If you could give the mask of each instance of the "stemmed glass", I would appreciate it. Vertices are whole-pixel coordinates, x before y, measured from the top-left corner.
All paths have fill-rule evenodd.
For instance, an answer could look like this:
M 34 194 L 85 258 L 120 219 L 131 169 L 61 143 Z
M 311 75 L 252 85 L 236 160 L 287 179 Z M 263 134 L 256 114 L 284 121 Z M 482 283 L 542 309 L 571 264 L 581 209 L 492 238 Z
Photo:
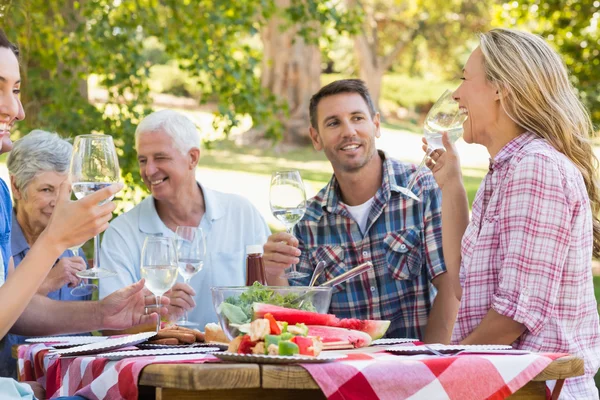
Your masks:
M 306 195 L 304 185 L 301 177 L 299 171 L 295 170 L 289 171 L 279 171 L 272 174 L 270 189 L 270 205 L 273 215 L 284 224 L 288 232 L 293 236 L 293 229 L 296 223 L 301 220 L 306 211 Z M 308 276 L 308 274 L 296 271 L 296 265 L 291 265 L 291 271 L 282 276 L 289 279 L 298 279 Z
M 178 265 L 177 249 L 173 238 L 160 236 L 146 236 L 141 255 L 141 275 L 145 280 L 145 287 L 153 293 L 156 297 L 156 306 L 160 309 L 161 300 L 161 296 L 173 287 L 176 281 L 178 273 L 177 269 Z M 157 333 L 160 329 L 160 317 L 157 322 Z
M 183 276 L 185 283 L 189 285 L 191 278 L 197 273 L 202 270 L 206 254 L 206 244 L 204 235 L 201 228 L 189 226 L 177 226 L 176 232 L 179 273 Z M 186 310 L 181 320 L 176 323 L 181 326 L 198 326 L 199 324 L 188 320 L 188 313 Z
M 90 283 L 85 283 L 82 279 L 79 284 L 70 291 L 71 295 L 76 296 L 86 296 L 91 294 L 98 289 L 97 285 Z M 83 245 L 85 243 L 81 243 L 81 244 L 70 247 L 69 249 L 74 256 L 78 256 L 79 250 Z
M 70 168 L 70 176 L 73 191 L 76 197 L 80 199 L 114 183 L 119 182 L 120 174 L 118 159 L 112 137 L 108 135 L 89 134 L 77 136 L 74 142 Z M 99 235 L 95 235 L 94 240 L 94 263 L 93 268 L 76 273 L 77 277 L 88 279 L 98 279 L 117 275 L 113 272 L 100 267 L 100 246 Z M 102 203 L 110 201 L 114 196 L 107 199 Z
M 449 139 L 453 143 L 460 138 L 463 133 L 463 129 L 462 125 L 468 116 L 460 111 L 458 103 L 452 98 L 453 90 L 446 90 L 433 106 L 427 115 L 424 124 L 424 136 L 427 140 L 428 145 L 426 154 L 405 188 L 399 188 L 400 192 L 417 201 L 421 200 L 411 191 L 420 172 L 424 167 L 427 160 L 431 153 L 436 149 L 443 148 L 442 137 L 442 132 L 448 132 Z

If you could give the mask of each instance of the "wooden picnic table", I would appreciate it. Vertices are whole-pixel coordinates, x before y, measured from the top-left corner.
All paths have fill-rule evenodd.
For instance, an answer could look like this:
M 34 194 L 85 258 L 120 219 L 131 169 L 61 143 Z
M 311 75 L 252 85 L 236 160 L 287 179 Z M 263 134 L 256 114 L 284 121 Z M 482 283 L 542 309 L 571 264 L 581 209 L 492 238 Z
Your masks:
M 139 378 L 140 398 L 150 398 L 154 396 L 156 400 L 178 399 L 183 400 L 197 398 L 216 400 L 225 399 L 235 400 L 250 399 L 270 400 L 275 399 L 301 400 L 312 399 L 325 399 L 325 397 L 309 373 L 302 366 L 292 365 L 277 365 L 242 363 L 207 363 L 203 364 L 153 364 L 144 368 Z M 562 379 L 583 375 L 584 371 L 584 363 L 582 359 L 570 355 L 555 360 L 531 381 L 510 397 L 511 400 L 524 399 L 546 399 L 545 381 Z

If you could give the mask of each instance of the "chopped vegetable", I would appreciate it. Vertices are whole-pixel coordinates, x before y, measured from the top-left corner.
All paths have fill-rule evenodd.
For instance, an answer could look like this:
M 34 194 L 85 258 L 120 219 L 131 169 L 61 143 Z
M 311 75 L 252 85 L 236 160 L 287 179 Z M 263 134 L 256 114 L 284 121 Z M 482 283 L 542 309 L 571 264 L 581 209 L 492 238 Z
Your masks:
M 243 354 L 250 354 L 252 353 L 252 349 L 257 343 L 252 341 L 249 335 L 244 335 L 242 338 L 238 348 L 238 353 Z
M 314 339 L 301 336 L 296 336 L 290 340 L 294 343 L 299 347 L 299 354 L 304 355 L 310 356 L 314 356 L 315 355 L 313 347 L 313 340 Z
M 280 341 L 279 344 L 279 355 L 284 356 L 291 356 L 299 353 L 299 348 L 296 344 L 289 341 Z
M 270 346 L 270 345 L 274 345 L 278 346 L 279 342 L 281 341 L 281 337 L 278 335 L 266 335 L 265 338 L 265 347 L 267 351 Z
M 291 339 L 294 335 L 292 333 L 286 332 L 287 333 L 282 333 L 281 336 L 281 340 L 291 340 Z
M 268 320 L 270 325 L 270 333 L 276 335 L 278 335 L 282 333 L 280 328 L 272 314 L 268 313 L 266 314 L 265 314 L 264 318 Z

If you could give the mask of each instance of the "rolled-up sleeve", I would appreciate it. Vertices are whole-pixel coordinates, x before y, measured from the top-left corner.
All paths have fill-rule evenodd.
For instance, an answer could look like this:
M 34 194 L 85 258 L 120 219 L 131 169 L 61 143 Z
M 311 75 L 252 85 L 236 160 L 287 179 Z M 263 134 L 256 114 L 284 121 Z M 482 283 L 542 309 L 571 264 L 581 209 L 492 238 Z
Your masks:
M 571 240 L 569 195 L 565 192 L 564 177 L 554 161 L 545 156 L 529 155 L 521 160 L 507 179 L 504 192 L 498 194 L 505 198 L 496 220 L 489 222 L 498 224 L 500 252 L 502 256 L 498 287 L 492 298 L 492 308 L 499 313 L 525 325 L 532 334 L 538 334 L 553 312 L 557 300 L 562 273 Z

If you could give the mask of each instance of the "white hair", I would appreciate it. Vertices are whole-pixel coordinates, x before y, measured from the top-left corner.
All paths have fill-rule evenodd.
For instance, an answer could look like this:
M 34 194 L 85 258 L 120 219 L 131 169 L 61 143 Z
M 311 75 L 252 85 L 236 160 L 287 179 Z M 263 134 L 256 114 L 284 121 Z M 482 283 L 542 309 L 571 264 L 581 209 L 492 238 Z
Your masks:
M 175 111 L 166 109 L 152 113 L 143 119 L 138 126 L 135 132 L 135 143 L 136 151 L 138 148 L 140 136 L 145 133 L 160 132 L 166 133 L 173 141 L 174 146 L 185 156 L 191 148 L 200 148 L 200 135 L 194 123 L 187 116 Z
M 14 176 L 14 183 L 17 189 L 21 191 L 25 198 L 26 188 L 37 175 L 38 173 L 45 172 L 67 173 L 69 168 L 70 160 L 72 152 L 72 145 L 66 139 L 62 139 L 58 134 L 40 130 L 33 130 L 27 135 L 15 142 L 13 148 L 8 157 L 7 164 L 10 175 Z

